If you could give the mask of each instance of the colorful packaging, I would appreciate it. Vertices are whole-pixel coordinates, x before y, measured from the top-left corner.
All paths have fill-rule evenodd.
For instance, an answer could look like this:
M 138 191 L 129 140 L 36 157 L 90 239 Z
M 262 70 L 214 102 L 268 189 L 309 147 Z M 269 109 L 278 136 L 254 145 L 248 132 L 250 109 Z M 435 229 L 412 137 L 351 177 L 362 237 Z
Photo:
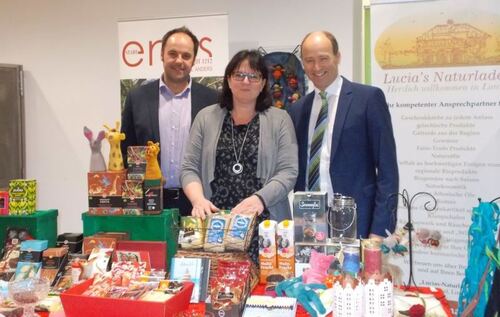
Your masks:
M 9 213 L 9 195 L 7 191 L 0 191 L 0 215 L 8 215 Z
M 230 219 L 229 215 L 219 214 L 214 214 L 209 216 L 207 222 L 207 231 L 205 239 L 204 250 L 212 252 L 222 252 L 225 250 L 224 243 L 224 237 L 227 231 L 229 225 Z
M 284 271 L 292 272 L 291 273 L 293 276 L 295 267 L 294 254 L 294 222 L 290 220 L 284 220 L 278 224 L 277 231 L 277 256 L 278 254 L 277 264 L 278 268 Z
M 16 179 L 9 182 L 9 213 L 15 215 L 22 215 L 31 214 L 35 213 L 36 209 L 36 180 L 30 179 Z
M 228 232 L 225 239 L 226 249 L 228 250 L 245 251 L 249 245 L 249 242 L 253 234 L 253 224 L 255 219 L 255 215 L 236 214 L 232 216 L 232 217 Z
M 163 194 L 162 179 L 157 179 L 155 180 L 144 180 L 144 214 L 161 214 L 163 207 Z
M 141 215 L 143 211 L 144 202 L 143 195 L 143 182 L 139 180 L 125 180 L 122 191 L 123 213 L 129 215 Z
M 295 242 L 308 242 L 312 243 L 319 242 L 325 242 L 328 237 L 328 225 L 326 219 L 326 212 L 328 208 L 327 192 L 296 192 L 294 196 L 293 209 L 293 216 L 295 228 Z
M 202 248 L 205 240 L 205 232 L 204 223 L 201 218 L 190 216 L 185 217 L 181 217 L 181 228 L 179 232 L 178 242 L 183 249 L 198 249 Z
M 259 224 L 259 251 L 260 273 L 260 283 L 266 283 L 267 277 L 272 270 L 277 268 L 276 245 L 276 229 L 277 223 L 273 220 L 266 220 Z
M 88 173 L 88 189 L 89 211 L 90 214 L 99 215 L 119 215 L 123 214 L 122 188 L 125 177 L 125 171 L 113 172 L 109 171 L 107 172 L 92 172 Z
M 127 174 L 127 179 L 132 180 L 139 180 L 143 182 L 146 168 L 146 152 L 147 146 L 129 146 L 127 149 L 127 163 L 128 167 Z

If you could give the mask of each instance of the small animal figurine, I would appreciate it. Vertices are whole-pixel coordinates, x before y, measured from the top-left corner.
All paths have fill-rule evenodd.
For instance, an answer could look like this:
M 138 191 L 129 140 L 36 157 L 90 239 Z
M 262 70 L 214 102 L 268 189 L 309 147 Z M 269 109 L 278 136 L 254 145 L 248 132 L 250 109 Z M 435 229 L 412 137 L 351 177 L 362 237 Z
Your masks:
M 145 179 L 152 180 L 158 179 L 162 179 L 162 175 L 160 167 L 158 161 L 158 153 L 160 152 L 160 148 L 159 143 L 153 143 L 152 141 L 148 141 L 147 145 L 146 154 L 146 164 Z
M 335 255 L 326 255 L 316 251 L 317 250 L 312 250 L 311 255 L 310 262 L 311 268 L 305 271 L 302 276 L 303 281 L 305 284 L 318 283 L 324 283 L 325 279 L 327 276 L 327 271 L 332 263 L 335 259 Z
M 120 171 L 124 169 L 123 158 L 122 156 L 120 144 L 122 140 L 125 140 L 125 134 L 120 132 L 119 127 L 121 122 L 117 121 L 115 128 L 111 128 L 106 125 L 103 126 L 108 130 L 106 133 L 106 138 L 110 145 L 110 149 L 108 167 L 108 171 Z
M 97 172 L 106 171 L 106 164 L 103 156 L 101 150 L 102 141 L 105 137 L 105 132 L 102 130 L 99 132 L 96 139 L 93 138 L 93 133 L 90 129 L 85 126 L 84 129 L 84 136 L 88 139 L 91 151 L 90 166 L 89 172 Z

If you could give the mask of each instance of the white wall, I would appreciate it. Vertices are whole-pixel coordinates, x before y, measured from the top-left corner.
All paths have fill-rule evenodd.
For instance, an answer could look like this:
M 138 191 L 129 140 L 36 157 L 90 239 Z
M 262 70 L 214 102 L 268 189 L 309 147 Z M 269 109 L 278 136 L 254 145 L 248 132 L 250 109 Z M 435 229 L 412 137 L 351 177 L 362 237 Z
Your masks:
M 229 18 L 229 38 L 230 56 L 240 48 L 262 46 L 270 51 L 296 47 L 307 32 L 322 29 L 329 30 L 337 36 L 342 54 L 341 72 L 350 78 L 359 79 L 360 49 L 360 1 L 330 0 L 273 0 L 234 1 L 228 0 L 196 1 L 148 0 L 108 0 L 67 1 L 63 0 L 0 0 L 0 63 L 23 64 L 25 72 L 25 94 L 27 177 L 36 179 L 38 183 L 38 209 L 59 209 L 59 232 L 82 232 L 81 213 L 87 209 L 86 176 L 89 162 L 90 152 L 82 131 L 84 124 L 95 130 L 100 129 L 104 123 L 112 124 L 120 118 L 117 28 L 117 20 L 201 15 L 227 13 Z M 107 143 L 103 151 L 107 160 Z

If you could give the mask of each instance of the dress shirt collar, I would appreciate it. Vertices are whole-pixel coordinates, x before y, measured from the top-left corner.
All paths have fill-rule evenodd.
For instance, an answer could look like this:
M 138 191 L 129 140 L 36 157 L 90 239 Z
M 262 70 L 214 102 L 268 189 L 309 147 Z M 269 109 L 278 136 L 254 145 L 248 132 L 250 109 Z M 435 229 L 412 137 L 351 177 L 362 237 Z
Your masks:
M 171 98 L 175 97 L 180 98 L 187 97 L 191 89 L 192 81 L 189 77 L 189 81 L 184 90 L 178 94 L 174 94 L 170 88 L 165 84 L 163 79 L 163 75 L 162 75 L 159 81 L 159 89 L 160 95 L 165 94 Z
M 343 79 L 339 74 L 336 79 L 325 89 L 325 93 L 326 92 L 328 97 L 332 96 L 333 95 L 339 96 L 343 81 Z M 319 93 L 322 91 L 315 87 L 315 95 L 319 97 Z

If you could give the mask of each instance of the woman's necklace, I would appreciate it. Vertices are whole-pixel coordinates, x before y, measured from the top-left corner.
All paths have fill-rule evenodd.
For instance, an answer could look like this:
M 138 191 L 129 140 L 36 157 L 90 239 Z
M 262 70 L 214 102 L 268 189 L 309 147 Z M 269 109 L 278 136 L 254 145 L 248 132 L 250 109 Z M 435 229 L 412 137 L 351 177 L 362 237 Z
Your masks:
M 250 126 L 253 120 L 252 120 L 248 123 L 241 147 L 238 155 L 237 153 L 235 145 L 234 134 L 234 125 L 232 117 L 231 119 L 231 135 L 232 145 L 236 162 L 232 167 L 232 171 L 237 175 L 241 174 L 243 170 L 243 166 L 240 162 L 240 157 L 241 159 L 242 152 L 247 136 Z

